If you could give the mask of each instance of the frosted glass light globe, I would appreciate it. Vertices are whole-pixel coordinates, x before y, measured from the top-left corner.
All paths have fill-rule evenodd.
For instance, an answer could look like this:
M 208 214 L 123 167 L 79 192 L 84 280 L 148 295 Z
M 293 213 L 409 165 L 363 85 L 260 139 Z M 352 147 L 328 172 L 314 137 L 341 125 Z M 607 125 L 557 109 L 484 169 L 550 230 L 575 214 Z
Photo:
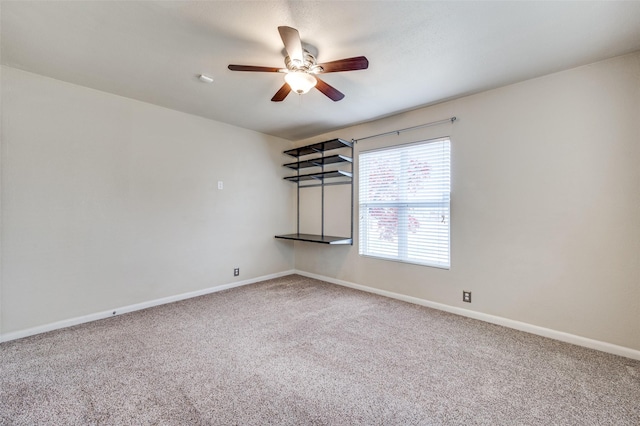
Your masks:
M 299 94 L 304 94 L 306 93 L 317 84 L 316 78 L 312 75 L 305 72 L 299 71 L 287 73 L 284 78 L 286 82 L 291 88 L 294 91 Z

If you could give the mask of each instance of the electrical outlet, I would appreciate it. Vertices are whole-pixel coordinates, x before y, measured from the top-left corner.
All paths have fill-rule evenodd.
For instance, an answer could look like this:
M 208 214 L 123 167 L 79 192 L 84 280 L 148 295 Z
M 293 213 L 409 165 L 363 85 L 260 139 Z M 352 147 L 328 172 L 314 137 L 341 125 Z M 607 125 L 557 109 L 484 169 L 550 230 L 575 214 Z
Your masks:
M 469 291 L 463 291 L 463 299 L 462 297 L 463 302 L 471 303 L 471 292 Z
M 234 276 L 239 276 L 240 271 L 239 268 L 234 268 Z

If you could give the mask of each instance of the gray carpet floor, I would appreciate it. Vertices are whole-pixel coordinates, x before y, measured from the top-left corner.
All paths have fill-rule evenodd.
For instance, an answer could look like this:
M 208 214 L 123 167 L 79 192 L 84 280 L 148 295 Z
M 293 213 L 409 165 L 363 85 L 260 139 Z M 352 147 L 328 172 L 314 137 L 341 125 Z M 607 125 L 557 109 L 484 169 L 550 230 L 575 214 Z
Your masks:
M 0 425 L 134 425 L 147 424 L 172 425 L 324 425 L 471 425 L 475 424 L 530 425 L 640 425 L 640 362 L 623 358 L 478 321 L 294 275 L 1 344 L 0 349 Z

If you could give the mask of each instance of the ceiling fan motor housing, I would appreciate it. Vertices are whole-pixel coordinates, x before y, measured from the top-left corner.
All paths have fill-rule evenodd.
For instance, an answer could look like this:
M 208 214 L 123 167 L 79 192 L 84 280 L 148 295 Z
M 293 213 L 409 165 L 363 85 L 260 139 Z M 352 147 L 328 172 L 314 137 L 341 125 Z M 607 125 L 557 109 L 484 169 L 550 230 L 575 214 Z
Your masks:
M 298 62 L 300 61 L 292 60 L 289 55 L 285 57 L 285 64 L 288 71 L 295 72 L 304 72 L 314 74 L 320 73 L 325 70 L 319 65 L 317 65 L 316 58 L 306 50 L 304 50 L 304 59 L 303 63 Z

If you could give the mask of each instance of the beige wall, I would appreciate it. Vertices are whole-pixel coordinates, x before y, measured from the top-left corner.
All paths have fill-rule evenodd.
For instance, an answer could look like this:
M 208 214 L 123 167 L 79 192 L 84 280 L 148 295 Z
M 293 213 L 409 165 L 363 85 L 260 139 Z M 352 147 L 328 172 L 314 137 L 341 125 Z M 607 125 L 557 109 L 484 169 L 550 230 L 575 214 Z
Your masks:
M 292 185 L 282 180 L 283 150 L 291 147 L 292 142 L 5 67 L 2 71 L 2 232 L 1 333 L 7 333 L 120 307 L 293 269 L 293 247 L 273 239 L 274 234 L 293 232 Z M 233 278 L 233 267 L 241 267 L 241 276 Z M 217 190 L 217 181 L 224 181 L 224 190 Z
M 301 145 L 335 137 L 358 138 L 455 116 L 457 122 L 358 143 L 356 151 L 449 135 L 452 141 L 452 201 L 451 270 L 445 270 L 360 257 L 356 238 L 354 247 L 330 247 L 296 242 L 296 269 L 303 271 L 509 319 L 635 349 L 640 351 L 640 54 L 633 54 L 543 77 L 297 142 Z M 473 291 L 473 304 L 462 303 L 462 289 Z

